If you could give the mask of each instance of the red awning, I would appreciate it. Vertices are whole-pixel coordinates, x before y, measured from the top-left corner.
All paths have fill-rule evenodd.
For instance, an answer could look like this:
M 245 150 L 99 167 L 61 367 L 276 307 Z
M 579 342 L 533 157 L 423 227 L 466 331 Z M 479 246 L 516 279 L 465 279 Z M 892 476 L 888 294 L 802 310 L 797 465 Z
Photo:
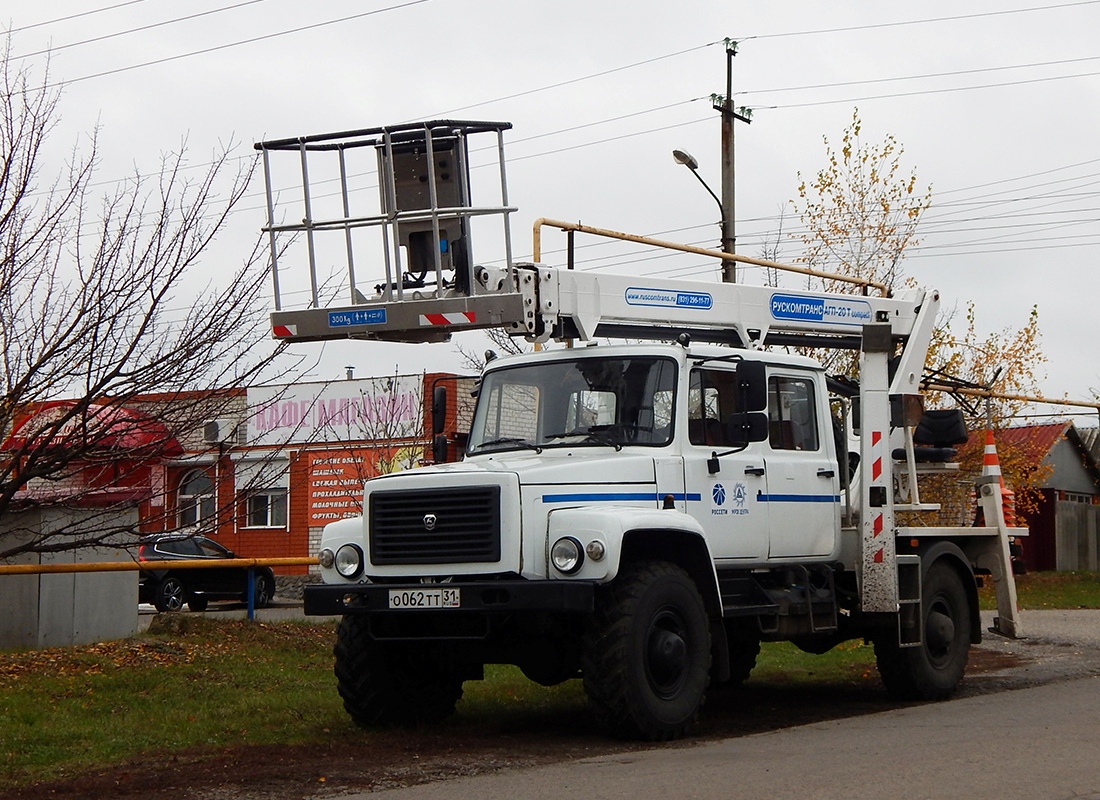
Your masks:
M 99 451 L 113 451 L 119 455 L 137 460 L 178 456 L 183 453 L 183 448 L 162 422 L 138 411 L 121 406 L 95 404 L 80 412 L 76 401 L 67 400 L 51 402 L 39 405 L 16 421 L 11 435 L 0 446 L 0 450 L 11 452 L 33 448 L 93 449 Z

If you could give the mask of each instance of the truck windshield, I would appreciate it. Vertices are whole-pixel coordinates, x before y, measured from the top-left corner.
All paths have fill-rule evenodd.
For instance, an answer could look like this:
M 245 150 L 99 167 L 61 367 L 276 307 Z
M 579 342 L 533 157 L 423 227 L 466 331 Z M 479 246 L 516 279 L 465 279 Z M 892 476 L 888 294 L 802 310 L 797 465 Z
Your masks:
M 620 448 L 633 445 L 662 446 L 671 442 L 676 364 L 672 359 L 655 357 L 609 358 L 591 356 L 574 360 L 553 360 L 490 371 L 483 378 L 467 450 L 472 454 L 518 449 L 583 446 Z

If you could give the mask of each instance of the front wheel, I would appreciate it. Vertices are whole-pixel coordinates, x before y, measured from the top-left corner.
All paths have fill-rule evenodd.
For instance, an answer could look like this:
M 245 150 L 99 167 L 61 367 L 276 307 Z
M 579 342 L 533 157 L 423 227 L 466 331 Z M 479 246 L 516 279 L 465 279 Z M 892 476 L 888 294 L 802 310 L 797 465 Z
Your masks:
M 613 735 L 650 740 L 668 740 L 684 735 L 697 717 L 703 703 L 709 678 L 711 649 L 708 619 L 703 601 L 691 577 L 681 568 L 668 562 L 643 562 L 626 566 L 618 578 L 602 591 L 585 643 L 583 661 L 584 686 L 599 723 Z
M 380 642 L 370 637 L 366 619 L 355 616 L 344 616 L 338 626 L 337 642 L 334 648 L 336 683 L 346 711 L 358 726 L 366 728 L 382 724 L 438 721 L 453 713 L 457 702 L 462 696 L 462 680 L 454 666 L 445 664 L 442 655 L 433 645 L 413 642 Z
M 914 647 L 900 647 L 894 635 L 875 640 L 875 652 L 878 669 L 885 685 L 891 695 L 903 700 L 943 700 L 953 695 L 963 677 L 968 657 L 972 631 L 970 601 L 960 572 L 942 560 L 932 564 L 923 580 L 923 643 Z

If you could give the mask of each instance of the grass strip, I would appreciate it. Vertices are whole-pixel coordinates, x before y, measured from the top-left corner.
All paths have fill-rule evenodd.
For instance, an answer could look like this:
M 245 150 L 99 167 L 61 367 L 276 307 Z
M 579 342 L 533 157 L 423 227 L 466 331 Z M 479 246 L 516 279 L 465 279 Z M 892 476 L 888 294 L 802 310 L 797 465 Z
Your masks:
M 159 616 L 149 632 L 129 639 L 79 647 L 0 653 L 0 786 L 22 786 L 32 781 L 72 777 L 84 771 L 133 759 L 173 755 L 184 751 L 258 744 L 322 744 L 336 736 L 364 742 L 387 733 L 359 731 L 343 711 L 332 673 L 333 623 L 304 621 L 275 624 L 181 614 Z M 513 667 L 487 666 L 485 682 L 467 682 L 458 715 L 446 722 L 458 736 L 481 725 L 507 725 L 510 718 L 534 713 L 573 718 L 584 711 L 583 687 L 576 679 L 549 689 L 532 683 Z M 847 684 L 876 680 L 872 647 L 855 640 L 822 655 L 805 654 L 789 643 L 765 644 L 748 686 Z M 1031 573 L 1017 578 L 1021 608 L 1100 608 L 1100 573 Z M 984 608 L 995 608 L 991 581 L 980 591 Z

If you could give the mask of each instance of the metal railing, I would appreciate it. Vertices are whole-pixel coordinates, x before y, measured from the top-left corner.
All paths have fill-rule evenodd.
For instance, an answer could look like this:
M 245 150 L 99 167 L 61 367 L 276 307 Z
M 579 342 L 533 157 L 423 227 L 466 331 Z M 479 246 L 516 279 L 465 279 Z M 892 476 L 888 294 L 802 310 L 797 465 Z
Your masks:
M 247 616 L 249 620 L 255 620 L 255 569 L 261 567 L 294 566 L 318 566 L 318 557 L 283 557 L 275 558 L 195 559 L 179 560 L 97 562 L 62 564 L 0 564 L 0 576 L 9 575 L 83 573 L 97 572 L 154 571 L 174 569 L 192 569 L 218 567 L 241 567 L 247 569 Z

